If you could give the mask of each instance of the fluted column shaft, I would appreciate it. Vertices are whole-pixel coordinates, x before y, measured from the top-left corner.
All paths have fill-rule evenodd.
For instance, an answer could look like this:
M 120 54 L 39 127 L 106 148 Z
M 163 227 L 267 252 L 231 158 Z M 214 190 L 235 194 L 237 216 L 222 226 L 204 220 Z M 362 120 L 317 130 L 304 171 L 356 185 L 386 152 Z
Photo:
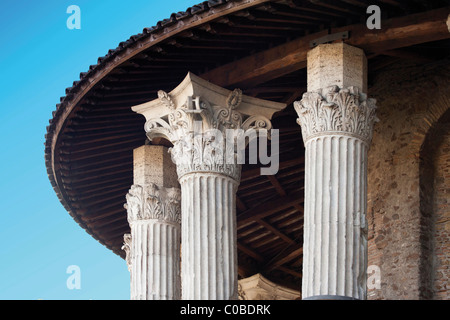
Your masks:
M 153 184 L 148 186 L 133 185 L 127 195 L 127 201 L 126 205 L 131 232 L 125 238 L 125 247 L 127 254 L 127 262 L 130 273 L 130 286 L 131 300 L 177 300 L 181 298 L 180 261 L 180 244 L 181 240 L 180 211 L 181 194 L 179 188 L 163 188 Z
M 133 223 L 131 232 L 132 236 L 131 247 L 132 256 L 130 261 L 132 270 L 130 291 L 131 289 L 131 300 L 175 300 L 180 299 L 180 271 L 179 264 L 180 240 L 180 225 L 166 222 L 154 219 L 143 220 Z
M 237 189 L 237 182 L 229 177 L 220 174 L 208 173 L 193 173 L 183 176 L 180 180 L 182 196 L 182 288 L 182 299 L 187 300 L 220 300 L 237 299 L 237 255 L 235 194 Z
M 340 298 L 345 297 L 365 299 L 366 237 L 366 215 L 367 145 L 361 140 L 354 137 L 342 135 L 326 135 L 307 140 L 305 148 L 305 186 L 304 243 L 303 260 L 304 265 L 302 291 L 302 297 Z

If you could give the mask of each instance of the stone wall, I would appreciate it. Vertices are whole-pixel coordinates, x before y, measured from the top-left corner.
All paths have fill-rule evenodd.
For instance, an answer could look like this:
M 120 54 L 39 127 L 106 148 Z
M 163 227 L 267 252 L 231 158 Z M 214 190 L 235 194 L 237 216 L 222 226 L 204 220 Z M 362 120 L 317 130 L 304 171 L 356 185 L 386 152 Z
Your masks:
M 434 179 L 434 190 L 433 209 L 435 217 L 434 221 L 434 250 L 432 286 L 434 290 L 433 295 L 433 299 L 446 300 L 450 300 L 450 285 L 448 280 L 450 275 L 450 184 L 450 133 L 448 123 L 445 136 L 436 151 L 434 164 L 436 169 Z
M 431 129 L 428 134 L 422 149 L 421 166 L 422 210 L 424 217 L 423 230 L 425 247 L 429 254 L 428 256 L 423 255 L 423 259 L 422 263 L 427 271 L 426 276 L 423 276 L 424 282 L 424 293 L 428 298 L 446 300 L 450 298 L 450 290 L 448 282 L 450 255 L 449 257 L 450 245 L 450 143 L 450 110 L 448 110 Z
M 428 132 L 450 106 L 450 70 L 448 61 L 443 61 L 419 67 L 411 64 L 400 63 L 392 65 L 389 69 L 377 75 L 373 80 L 374 85 L 369 89 L 369 95 L 377 100 L 379 123 L 375 125 L 373 140 L 369 153 L 368 176 L 368 221 L 369 225 L 368 240 L 368 265 L 379 266 L 381 287 L 368 290 L 368 299 L 426 299 L 433 298 L 433 291 L 430 287 L 434 256 L 440 253 L 434 252 L 432 220 L 426 218 L 433 215 L 433 206 L 428 205 L 431 198 L 426 195 L 433 194 L 433 190 L 424 190 L 423 186 L 431 184 L 422 182 L 430 173 L 426 166 L 421 168 L 421 152 Z M 440 195 L 436 197 L 436 201 L 447 201 L 449 197 L 448 189 L 449 165 L 448 158 L 439 160 L 438 172 L 446 172 L 442 185 Z M 442 282 L 448 282 L 448 273 L 442 275 Z M 443 259 L 444 263 L 448 263 L 448 249 Z M 444 237 L 436 232 L 436 237 Z M 448 229 L 446 236 L 448 241 Z

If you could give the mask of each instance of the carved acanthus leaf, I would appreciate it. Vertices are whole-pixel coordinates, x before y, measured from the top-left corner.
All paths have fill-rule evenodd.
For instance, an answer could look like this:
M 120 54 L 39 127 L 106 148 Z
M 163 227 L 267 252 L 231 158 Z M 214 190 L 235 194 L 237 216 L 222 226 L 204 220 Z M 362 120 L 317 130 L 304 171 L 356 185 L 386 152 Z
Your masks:
M 181 207 L 180 209 L 181 192 L 179 188 L 168 188 L 160 187 L 155 184 L 150 184 L 144 187 L 137 185 L 133 185 L 126 196 L 127 202 L 125 205 L 128 211 L 128 221 L 131 225 L 134 221 L 154 219 L 161 220 L 167 222 L 180 223 L 181 219 Z
M 143 207 L 144 199 L 143 188 L 138 185 L 132 185 L 129 191 L 126 196 L 126 202 L 124 205 L 125 209 L 127 209 L 127 214 L 128 222 L 130 223 L 133 221 L 142 219 Z
M 378 120 L 376 116 L 376 100 L 369 98 L 356 87 L 350 87 L 341 89 L 336 86 L 331 86 L 315 92 L 306 92 L 303 96 L 302 100 L 294 102 L 294 107 L 299 117 L 297 121 L 301 127 L 304 141 L 308 140 L 310 137 L 325 133 L 347 133 L 358 137 L 367 142 L 371 141 L 374 123 Z

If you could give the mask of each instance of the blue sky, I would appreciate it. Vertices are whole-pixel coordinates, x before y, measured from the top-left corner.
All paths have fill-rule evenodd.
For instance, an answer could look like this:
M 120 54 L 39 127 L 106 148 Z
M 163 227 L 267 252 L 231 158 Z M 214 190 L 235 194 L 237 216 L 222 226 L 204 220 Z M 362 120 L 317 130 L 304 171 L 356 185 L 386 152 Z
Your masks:
M 172 12 L 182 11 L 198 2 L 194 0 L 148 1 L 135 0 L 123 1 L 101 0 L 48 1 L 2 0 L 0 4 L 0 64 L 1 76 L 0 115 L 1 119 L 0 134 L 1 143 L 0 192 L 2 205 L 0 213 L 0 232 L 3 242 L 0 249 L 0 299 L 34 300 L 39 299 L 94 299 L 129 299 L 129 273 L 123 260 L 92 238 L 73 220 L 60 203 L 48 180 L 44 160 L 44 138 L 49 120 L 60 98 L 76 79 L 110 49 L 116 48 L 119 42 L 127 40 L 130 36 L 142 32 L 143 27 L 151 27 L 158 21 L 169 17 Z M 69 5 L 78 5 L 81 10 L 81 30 L 69 30 L 65 23 L 70 16 L 65 12 Z M 69 265 L 79 265 L 81 289 L 68 289 L 66 283 L 69 276 L 65 271 Z

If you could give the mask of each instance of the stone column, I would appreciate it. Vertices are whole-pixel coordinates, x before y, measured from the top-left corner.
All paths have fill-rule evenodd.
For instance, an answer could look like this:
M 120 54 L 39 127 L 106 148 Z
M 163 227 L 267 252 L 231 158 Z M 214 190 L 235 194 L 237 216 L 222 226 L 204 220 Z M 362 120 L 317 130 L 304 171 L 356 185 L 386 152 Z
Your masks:
M 301 101 L 294 103 L 302 133 L 305 147 L 305 193 L 302 299 L 366 299 L 367 239 L 366 204 L 367 190 L 367 154 L 371 140 L 373 124 L 377 120 L 375 114 L 375 100 L 367 98 L 367 66 L 366 58 L 362 50 L 342 43 L 320 45 L 308 52 L 308 92 L 304 94 Z
M 132 300 L 175 300 L 181 298 L 180 266 L 180 246 L 181 238 L 180 215 L 181 195 L 178 184 L 175 166 L 171 160 L 166 147 L 153 145 L 146 145 L 134 150 L 134 183 L 126 196 L 127 217 L 132 232 L 124 236 L 124 249 L 127 254 L 126 258 L 130 274 L 131 283 L 130 287 Z
M 184 300 L 214 300 L 237 299 L 237 282 L 238 278 L 237 269 L 236 215 L 235 204 L 235 194 L 237 190 L 238 183 L 234 178 L 221 174 L 194 172 L 183 176 L 180 180 L 183 196 L 183 211 L 186 215 L 182 221 L 183 244 L 182 249 L 182 283 Z
M 225 300 L 238 298 L 237 252 L 236 227 L 236 192 L 240 181 L 241 165 L 236 162 L 236 153 L 234 149 L 235 129 L 270 129 L 271 124 L 265 114 L 270 116 L 283 105 L 243 96 L 240 90 L 230 91 L 216 86 L 190 73 L 183 82 L 169 94 L 163 91 L 159 91 L 157 100 L 132 108 L 147 118 L 145 128 L 148 138 L 162 137 L 172 142 L 171 156 L 176 165 L 182 194 L 181 210 L 182 214 L 182 263 L 181 267 L 182 279 L 182 300 Z M 251 116 L 249 112 L 254 111 L 259 108 L 259 116 Z M 228 142 L 232 143 L 230 150 Z

